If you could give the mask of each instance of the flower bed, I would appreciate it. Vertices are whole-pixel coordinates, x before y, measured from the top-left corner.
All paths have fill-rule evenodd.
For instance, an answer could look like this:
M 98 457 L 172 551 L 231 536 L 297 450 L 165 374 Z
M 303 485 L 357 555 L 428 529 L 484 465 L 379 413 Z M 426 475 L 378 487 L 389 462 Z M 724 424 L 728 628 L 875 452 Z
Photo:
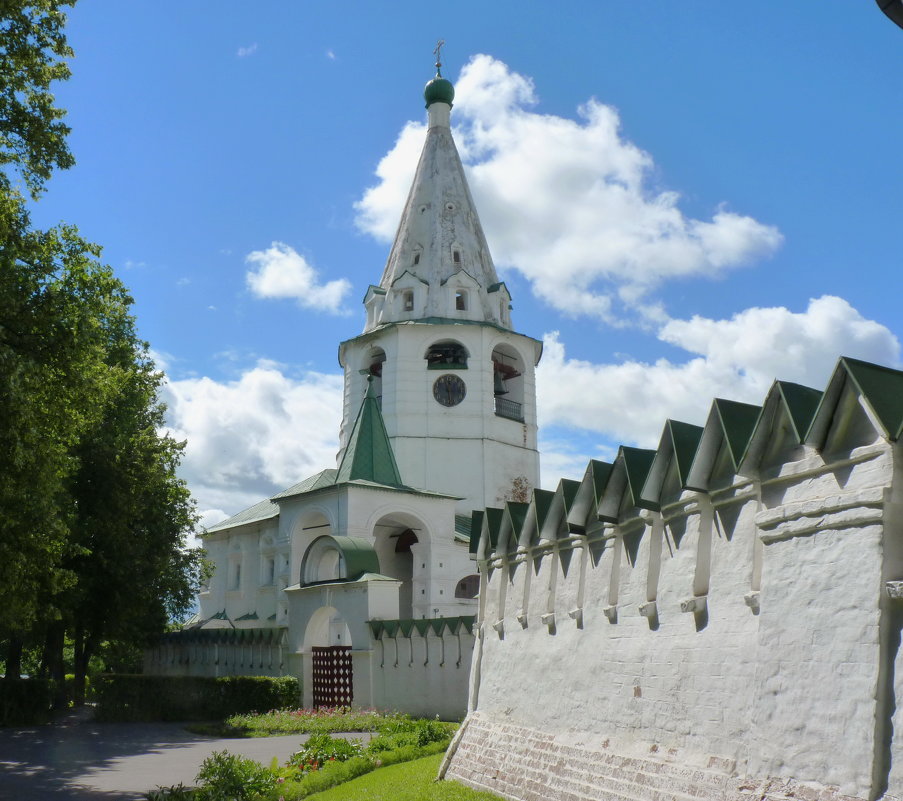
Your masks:
M 182 786 L 159 789 L 148 794 L 149 801 L 218 801 L 223 798 L 232 801 L 293 801 L 350 780 L 382 766 L 414 759 L 445 751 L 457 725 L 433 720 L 413 720 L 401 714 L 384 715 L 371 710 L 353 713 L 348 710 L 333 710 L 330 715 L 311 713 L 295 716 L 298 720 L 315 721 L 330 726 L 323 721 L 347 721 L 355 719 L 373 724 L 371 728 L 359 729 L 378 733 L 366 746 L 361 740 L 336 738 L 323 731 L 312 734 L 282 767 L 275 761 L 268 767 L 225 751 L 215 753 L 204 762 L 197 777 L 199 788 L 187 788 Z M 282 721 L 284 713 L 267 713 Z

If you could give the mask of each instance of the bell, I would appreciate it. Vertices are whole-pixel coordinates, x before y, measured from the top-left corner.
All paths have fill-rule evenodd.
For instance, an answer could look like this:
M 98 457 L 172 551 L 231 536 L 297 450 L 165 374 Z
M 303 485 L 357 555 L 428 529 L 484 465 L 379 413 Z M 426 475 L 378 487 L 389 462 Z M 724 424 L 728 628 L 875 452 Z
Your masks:
M 503 375 L 498 371 L 494 371 L 494 391 L 495 397 L 509 393 Z

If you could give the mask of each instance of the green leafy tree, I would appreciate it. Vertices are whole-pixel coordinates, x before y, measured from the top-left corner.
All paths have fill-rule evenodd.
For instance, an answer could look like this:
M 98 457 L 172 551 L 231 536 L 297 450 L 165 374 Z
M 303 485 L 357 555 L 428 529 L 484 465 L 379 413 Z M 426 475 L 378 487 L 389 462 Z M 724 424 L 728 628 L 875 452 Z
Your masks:
M 70 549 L 69 528 L 73 509 L 67 495 L 67 480 L 77 464 L 73 450 L 96 419 L 105 400 L 116 388 L 104 363 L 111 331 L 126 325 L 130 297 L 110 269 L 97 261 L 99 249 L 80 238 L 74 228 L 65 225 L 45 232 L 32 230 L 23 201 L 14 193 L 0 192 L 0 601 L 0 631 L 15 636 L 29 630 L 37 617 L 45 615 L 46 600 L 76 579 L 62 564 Z
M 164 423 L 164 406 L 157 400 L 162 376 L 148 359 L 144 344 L 132 338 L 111 351 L 109 372 L 117 386 L 94 427 L 76 448 L 78 464 L 70 489 L 76 511 L 72 526 L 73 556 L 66 563 L 78 582 L 61 595 L 60 614 L 66 619 L 75 647 L 75 683 L 77 700 L 81 700 L 88 663 L 104 640 L 141 645 L 164 630 L 169 620 L 184 614 L 192 603 L 199 586 L 203 564 L 200 549 L 185 549 L 185 536 L 197 522 L 194 505 L 186 486 L 176 473 L 183 445 L 159 433 Z
M 69 79 L 70 71 L 65 60 L 73 55 L 64 35 L 66 17 L 63 8 L 74 5 L 75 0 L 0 0 L 0 168 L 0 188 L 8 190 L 11 184 L 10 171 L 19 173 L 32 197 L 37 197 L 54 169 L 71 167 L 75 162 L 66 141 L 70 129 L 63 121 L 66 111 L 55 106 L 55 99 L 50 90 L 52 82 Z
M 42 651 L 42 670 L 61 680 L 67 663 L 73 665 L 81 693 L 88 662 L 99 647 L 124 652 L 164 629 L 170 617 L 186 611 L 192 600 L 203 564 L 199 550 L 185 550 L 185 535 L 197 521 L 188 490 L 175 474 L 183 446 L 162 434 L 164 408 L 157 399 L 162 380 L 136 333 L 128 290 L 100 260 L 100 248 L 84 240 L 73 226 L 62 225 L 47 231 L 33 230 L 17 181 L 36 201 L 55 169 L 65 169 L 75 163 L 66 141 L 69 130 L 50 90 L 53 83 L 70 77 L 64 11 L 75 0 L 0 0 L 0 643 L 5 644 L 6 679 L 19 678 L 25 644 L 29 658 Z

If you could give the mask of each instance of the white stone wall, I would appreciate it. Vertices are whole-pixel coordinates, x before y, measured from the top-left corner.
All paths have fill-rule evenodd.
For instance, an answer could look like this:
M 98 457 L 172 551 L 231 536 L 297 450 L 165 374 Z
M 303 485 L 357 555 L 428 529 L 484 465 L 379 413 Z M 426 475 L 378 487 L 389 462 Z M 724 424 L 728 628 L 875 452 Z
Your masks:
M 483 598 L 482 653 L 477 659 L 471 703 L 483 734 L 465 732 L 450 774 L 515 798 L 553 798 L 562 788 L 544 784 L 549 795 L 514 784 L 506 787 L 487 779 L 487 761 L 477 745 L 477 737 L 499 740 L 510 727 L 611 757 L 659 760 L 663 754 L 686 770 L 717 768 L 770 798 L 771 788 L 797 783 L 825 789 L 826 797 L 875 798 L 885 780 L 899 794 L 903 695 L 899 642 L 900 612 L 886 598 L 888 541 L 901 536 L 896 505 L 888 505 L 894 472 L 893 449 L 883 441 L 854 449 L 826 464 L 814 451 L 799 452 L 797 460 L 763 471 L 761 481 L 739 480 L 712 495 L 688 492 L 661 513 L 641 512 L 589 535 L 542 543 L 515 557 L 493 559 Z M 682 797 L 673 771 L 654 769 L 648 782 L 665 798 Z M 564 757 L 527 748 L 509 766 L 514 773 Z M 648 798 L 629 787 L 605 796 L 597 779 L 574 798 Z M 734 797 L 705 789 L 698 785 L 700 797 Z
M 390 637 L 385 634 L 373 644 L 370 657 L 373 706 L 381 709 L 403 711 L 413 716 L 438 717 L 444 720 L 462 720 L 467 710 L 468 680 L 475 636 L 463 630 L 455 636 L 446 630 L 440 637 L 430 632 L 425 637 L 413 632 L 410 637 Z

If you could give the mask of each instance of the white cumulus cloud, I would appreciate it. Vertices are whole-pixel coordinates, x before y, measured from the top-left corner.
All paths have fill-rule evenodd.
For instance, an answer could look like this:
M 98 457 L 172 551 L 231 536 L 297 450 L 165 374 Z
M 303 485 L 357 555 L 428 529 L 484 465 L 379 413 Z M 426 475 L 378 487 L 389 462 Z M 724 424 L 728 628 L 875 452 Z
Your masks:
M 293 298 L 300 306 L 338 314 L 346 313 L 342 304 L 352 285 L 347 279 L 341 278 L 320 284 L 318 273 L 301 254 L 282 242 L 273 242 L 268 249 L 250 252 L 245 261 L 254 267 L 246 273 L 247 285 L 253 294 L 261 298 Z
M 180 472 L 188 483 L 208 524 L 212 525 L 226 514 L 233 514 L 325 468 L 334 466 L 342 407 L 342 376 L 309 372 L 297 378 L 287 374 L 276 364 L 261 362 L 235 380 L 220 382 L 207 377 L 167 381 L 162 397 L 167 404 L 168 432 L 177 439 L 187 441 Z
M 615 320 L 619 303 L 632 308 L 666 280 L 695 276 L 714 277 L 772 253 L 783 240 L 777 228 L 719 206 L 709 219 L 694 219 L 681 212 L 678 193 L 655 187 L 652 156 L 621 136 L 618 111 L 591 98 L 579 108 L 576 120 L 532 111 L 537 99 L 532 81 L 488 55 L 477 55 L 464 67 L 456 84 L 456 138 L 496 263 L 519 270 L 531 283 L 535 293 L 560 311 Z M 392 238 L 411 181 L 425 132 L 423 124 L 409 122 L 376 169 L 377 181 L 356 205 L 358 227 L 384 241 Z
M 670 320 L 659 330 L 658 339 L 684 349 L 690 358 L 682 362 L 661 359 L 650 363 L 631 360 L 608 364 L 568 358 L 557 333 L 546 334 L 543 358 L 537 371 L 538 409 L 541 425 L 590 431 L 626 444 L 656 447 L 665 420 L 670 418 L 703 424 L 712 400 L 718 396 L 760 405 L 775 378 L 823 389 L 839 356 L 844 355 L 893 366 L 900 365 L 900 342 L 887 327 L 865 318 L 845 300 L 830 295 L 811 300 L 805 312 L 793 312 L 783 307 L 746 309 L 729 319 L 715 320 L 696 316 L 688 320 Z M 573 461 L 573 453 L 557 457 Z
M 258 49 L 258 44 L 255 42 L 247 46 L 241 46 L 237 49 L 236 53 L 237 57 L 242 58 L 250 56 L 256 53 Z

